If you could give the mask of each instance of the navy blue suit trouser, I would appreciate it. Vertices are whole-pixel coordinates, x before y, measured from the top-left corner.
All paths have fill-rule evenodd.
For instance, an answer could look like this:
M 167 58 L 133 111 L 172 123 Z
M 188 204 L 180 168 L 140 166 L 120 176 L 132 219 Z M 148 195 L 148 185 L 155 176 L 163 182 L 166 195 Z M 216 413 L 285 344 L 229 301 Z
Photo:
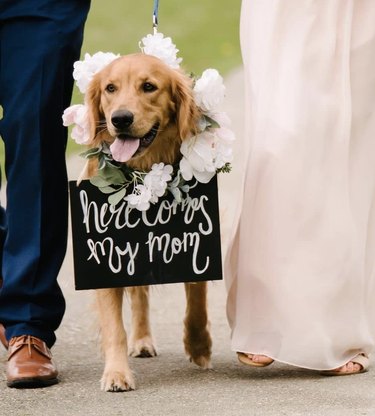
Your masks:
M 56 279 L 66 252 L 68 208 L 68 198 L 65 154 L 67 131 L 62 125 L 61 117 L 64 109 L 69 106 L 73 84 L 72 76 L 73 62 L 79 58 L 84 26 L 90 4 L 90 0 L 0 0 L 0 103 L 3 108 L 3 117 L 0 123 L 0 133 L 5 145 L 5 169 L 7 180 L 7 198 L 6 209 L 0 212 L 0 234 L 3 286 L 0 290 L 0 322 L 5 325 L 7 338 L 20 335 L 32 335 L 42 339 L 51 347 L 55 341 L 55 331 L 61 322 L 65 309 L 65 300 Z

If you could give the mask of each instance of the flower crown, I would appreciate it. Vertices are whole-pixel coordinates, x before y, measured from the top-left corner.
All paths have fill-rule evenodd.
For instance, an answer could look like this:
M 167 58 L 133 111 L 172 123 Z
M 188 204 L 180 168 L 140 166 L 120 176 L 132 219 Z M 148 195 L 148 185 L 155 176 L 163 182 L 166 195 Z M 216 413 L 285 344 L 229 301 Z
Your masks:
M 113 206 L 122 200 L 126 200 L 130 206 L 142 211 L 146 210 L 167 192 L 171 192 L 178 204 L 188 194 L 192 179 L 202 183 L 208 183 L 217 172 L 229 172 L 231 168 L 233 134 L 229 127 L 230 121 L 227 115 L 218 110 L 224 98 L 225 88 L 222 78 L 216 69 L 206 69 L 199 78 L 194 80 L 193 93 L 196 105 L 201 109 L 202 116 L 198 123 L 198 133 L 182 142 L 180 150 L 182 157 L 177 166 L 167 165 L 163 163 L 154 164 L 149 172 L 135 170 L 113 159 L 111 148 L 106 142 L 99 147 L 91 148 L 81 155 L 86 158 L 97 158 L 99 162 L 99 168 L 96 176 L 90 179 L 91 183 L 96 186 L 104 193 L 109 194 L 108 200 Z M 93 55 L 85 54 L 84 60 L 75 62 L 73 76 L 81 93 L 85 94 L 93 76 L 119 56 L 112 53 L 97 52 Z M 179 69 L 182 58 L 177 58 L 178 50 L 169 37 L 165 37 L 162 33 L 148 34 L 140 43 L 140 48 L 143 53 L 157 57 L 174 69 Z M 63 122 L 64 126 L 74 125 L 70 136 L 79 144 L 87 145 L 90 141 L 87 105 L 79 104 L 70 107 L 65 110 L 63 116 Z

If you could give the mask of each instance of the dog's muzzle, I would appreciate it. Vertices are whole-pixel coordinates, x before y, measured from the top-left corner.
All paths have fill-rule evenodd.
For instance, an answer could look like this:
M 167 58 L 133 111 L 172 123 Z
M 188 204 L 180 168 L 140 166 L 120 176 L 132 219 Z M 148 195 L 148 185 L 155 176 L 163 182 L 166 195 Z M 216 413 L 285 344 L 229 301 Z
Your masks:
M 126 129 L 131 126 L 134 120 L 134 114 L 131 112 L 127 110 L 118 110 L 113 113 L 111 118 L 111 122 L 116 129 L 118 130 L 122 130 Z
M 159 123 L 155 123 L 151 129 L 142 137 L 138 137 L 130 136 L 128 133 L 119 131 L 114 142 L 110 147 L 113 159 L 119 162 L 125 163 L 136 154 L 150 146 L 156 137 L 158 133 L 159 127 Z M 116 120 L 117 124 L 124 123 L 124 120 L 120 121 Z M 113 124 L 113 122 L 113 116 L 111 120 Z M 117 127 L 116 130 L 120 130 Z

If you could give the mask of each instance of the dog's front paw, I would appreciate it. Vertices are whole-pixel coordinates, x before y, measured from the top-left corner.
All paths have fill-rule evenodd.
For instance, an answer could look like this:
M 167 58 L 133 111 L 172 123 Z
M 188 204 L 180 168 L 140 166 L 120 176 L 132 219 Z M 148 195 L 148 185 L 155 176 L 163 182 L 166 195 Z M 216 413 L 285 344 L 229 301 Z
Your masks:
M 135 383 L 131 372 L 105 371 L 102 377 L 101 382 L 101 390 L 108 392 L 121 392 L 130 391 L 135 389 Z
M 195 328 L 190 328 L 185 331 L 184 344 L 186 353 L 190 361 L 193 362 L 199 366 L 204 369 L 212 369 L 211 360 L 211 354 L 212 342 L 210 334 L 208 329 L 198 330 Z
M 194 356 L 189 356 L 190 363 L 191 362 L 193 362 L 200 367 L 205 370 L 212 369 L 211 358 L 211 356 L 206 356 L 200 355 L 202 356 L 198 356 L 192 357 Z
M 135 340 L 131 340 L 129 347 L 129 355 L 132 357 L 144 358 L 153 357 L 157 355 L 157 353 L 152 339 L 149 335 L 145 337 Z

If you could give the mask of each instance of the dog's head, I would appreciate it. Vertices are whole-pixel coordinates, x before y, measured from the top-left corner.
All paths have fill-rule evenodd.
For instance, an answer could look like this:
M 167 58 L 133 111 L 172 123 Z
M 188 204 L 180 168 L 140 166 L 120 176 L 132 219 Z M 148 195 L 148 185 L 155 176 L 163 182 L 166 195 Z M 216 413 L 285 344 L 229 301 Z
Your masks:
M 199 112 L 194 100 L 192 92 L 192 80 L 180 71 L 172 69 L 157 58 L 143 54 L 134 54 L 118 58 L 95 75 L 89 86 L 85 99 L 89 110 L 89 115 L 91 142 L 94 146 L 103 141 L 114 143 L 111 147 L 114 159 L 136 168 L 147 170 L 155 163 L 162 162 L 170 164 L 177 162 L 181 141 L 195 133 Z

